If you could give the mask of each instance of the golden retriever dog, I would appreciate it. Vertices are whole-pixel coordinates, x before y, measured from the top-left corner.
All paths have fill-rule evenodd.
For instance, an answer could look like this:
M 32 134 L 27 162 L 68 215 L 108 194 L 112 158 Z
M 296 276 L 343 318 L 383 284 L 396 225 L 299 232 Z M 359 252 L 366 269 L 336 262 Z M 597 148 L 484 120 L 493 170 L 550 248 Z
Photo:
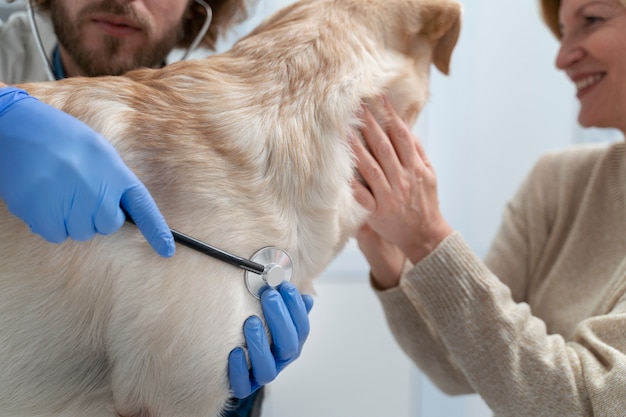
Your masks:
M 176 63 L 157 70 L 139 69 L 120 77 L 75 78 L 54 82 L 20 85 L 37 98 L 79 118 L 108 138 L 153 196 L 171 227 L 246 259 L 265 245 L 286 249 L 293 261 L 293 281 L 304 293 L 362 223 L 366 212 L 354 200 L 351 185 L 355 163 L 348 139 L 351 131 L 358 131 L 360 103 L 367 103 L 376 115 L 384 94 L 406 120 L 414 120 L 428 97 L 429 74 L 432 64 L 446 74 L 459 33 L 461 8 L 455 0 L 303 0 L 277 12 L 227 52 L 199 60 Z M 187 417 L 220 415 L 229 396 L 227 361 L 230 350 L 244 343 L 242 325 L 249 315 L 261 315 L 260 302 L 246 290 L 244 271 L 180 245 L 170 260 L 156 256 L 134 225 L 125 225 L 119 232 L 84 242 L 46 243 L 0 205 L 0 415 L 15 417 Z

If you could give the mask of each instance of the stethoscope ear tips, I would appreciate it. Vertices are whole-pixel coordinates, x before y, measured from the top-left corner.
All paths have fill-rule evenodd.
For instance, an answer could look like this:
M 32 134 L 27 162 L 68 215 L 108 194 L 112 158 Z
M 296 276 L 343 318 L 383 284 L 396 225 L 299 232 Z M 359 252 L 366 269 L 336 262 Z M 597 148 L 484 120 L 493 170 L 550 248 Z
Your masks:
M 293 272 L 293 263 L 288 253 L 280 248 L 274 247 L 264 247 L 257 251 L 249 260 L 265 266 L 263 273 L 259 274 L 248 271 L 245 272 L 245 281 L 247 289 L 254 297 L 259 298 L 263 288 L 267 286 L 275 288 L 284 281 L 290 282 Z

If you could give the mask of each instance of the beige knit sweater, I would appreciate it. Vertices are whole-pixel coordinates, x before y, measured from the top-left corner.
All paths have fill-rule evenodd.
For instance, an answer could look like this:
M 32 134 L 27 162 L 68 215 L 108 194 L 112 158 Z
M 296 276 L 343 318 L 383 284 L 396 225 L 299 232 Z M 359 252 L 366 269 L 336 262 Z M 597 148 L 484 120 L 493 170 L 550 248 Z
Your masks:
M 626 155 L 624 143 L 609 146 L 579 146 L 545 155 L 537 164 L 505 210 L 503 223 L 484 262 L 477 257 L 458 233 L 448 236 L 433 253 L 405 272 L 398 287 L 378 293 L 391 328 L 400 345 L 424 373 L 443 391 L 452 394 L 478 392 L 497 416 L 525 417 L 626 416 Z

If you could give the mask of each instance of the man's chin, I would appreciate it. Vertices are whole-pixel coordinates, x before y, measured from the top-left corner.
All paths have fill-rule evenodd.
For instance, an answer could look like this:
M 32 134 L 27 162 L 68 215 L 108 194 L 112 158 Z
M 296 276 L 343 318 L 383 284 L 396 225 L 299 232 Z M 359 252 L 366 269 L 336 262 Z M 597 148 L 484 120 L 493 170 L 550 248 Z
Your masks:
M 135 52 L 118 51 L 112 55 L 107 53 L 101 49 L 100 52 L 92 52 L 88 55 L 84 55 L 77 60 L 83 76 L 91 76 L 121 75 L 133 69 L 144 67 L 160 67 L 163 61 L 159 59 L 148 60 L 139 53 Z
M 118 62 L 111 59 L 101 58 L 97 60 L 92 60 L 78 64 L 80 75 L 90 77 L 114 75 L 121 75 L 136 67 L 136 65 L 123 62 Z
M 82 75 L 89 76 L 114 75 L 121 75 L 133 69 L 144 67 L 157 68 L 163 66 L 168 54 L 163 51 L 169 51 L 175 46 L 171 39 L 155 41 L 157 40 L 148 41 L 143 35 L 124 38 L 100 35 L 96 36 L 90 31 L 84 31 L 79 47 L 73 49 L 69 52 L 72 58 L 82 70 Z

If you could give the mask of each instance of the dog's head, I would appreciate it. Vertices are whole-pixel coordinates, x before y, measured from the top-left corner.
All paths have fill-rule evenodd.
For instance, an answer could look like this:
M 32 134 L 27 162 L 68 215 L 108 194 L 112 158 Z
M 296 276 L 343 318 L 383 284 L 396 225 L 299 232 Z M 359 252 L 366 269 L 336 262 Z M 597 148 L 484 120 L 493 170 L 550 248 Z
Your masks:
M 349 10 L 353 17 L 363 21 L 371 31 L 377 33 L 377 38 L 383 40 L 386 46 L 400 53 L 415 57 L 422 57 L 424 52 L 422 43 L 425 39 L 432 47 L 432 62 L 443 74 L 448 74 L 451 56 L 460 34 L 461 22 L 461 4 L 455 0 L 343 0 L 345 7 Z
M 364 21 L 369 28 L 376 33 L 376 38 L 381 39 L 386 50 L 395 52 L 397 59 L 405 61 L 404 68 L 385 87 L 383 93 L 388 96 L 407 124 L 413 124 L 427 99 L 429 91 L 428 80 L 431 64 L 445 75 L 449 75 L 452 53 L 460 36 L 462 7 L 456 0 L 388 0 L 384 1 L 368 0 L 347 0 L 355 15 Z M 377 105 L 370 105 L 379 121 L 383 121 L 384 117 L 377 113 Z
M 280 33 L 281 42 L 272 36 L 265 49 L 277 51 L 276 55 L 260 57 L 277 61 L 288 59 L 285 50 L 294 55 L 307 48 L 316 49 L 316 55 L 320 62 L 319 67 L 309 64 L 303 68 L 321 71 L 310 76 L 322 75 L 328 79 L 328 66 L 333 66 L 336 73 L 345 78 L 347 71 L 360 83 L 359 98 L 367 103 L 381 94 L 386 94 L 405 120 L 412 125 L 428 97 L 428 82 L 431 64 L 447 75 L 450 70 L 451 57 L 460 33 L 461 23 L 461 4 L 456 0 L 301 0 L 277 12 L 252 32 L 250 36 Z M 302 77 L 302 67 L 293 70 Z M 378 116 L 375 104 L 372 111 Z M 343 89 L 343 96 L 349 93 Z M 352 63 L 354 67 L 346 71 Z

